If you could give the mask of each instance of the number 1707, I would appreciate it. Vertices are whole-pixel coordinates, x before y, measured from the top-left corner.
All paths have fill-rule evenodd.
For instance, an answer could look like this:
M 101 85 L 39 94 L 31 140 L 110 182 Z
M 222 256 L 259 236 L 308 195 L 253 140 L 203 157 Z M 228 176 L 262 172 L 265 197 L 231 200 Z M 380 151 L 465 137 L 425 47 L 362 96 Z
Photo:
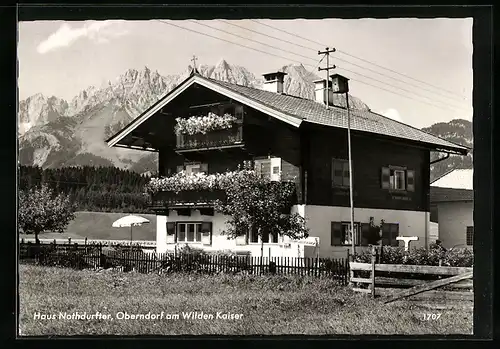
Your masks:
M 427 314 L 423 314 L 423 320 L 425 321 L 434 320 L 438 320 L 440 318 L 441 314 L 442 313 L 425 313 Z

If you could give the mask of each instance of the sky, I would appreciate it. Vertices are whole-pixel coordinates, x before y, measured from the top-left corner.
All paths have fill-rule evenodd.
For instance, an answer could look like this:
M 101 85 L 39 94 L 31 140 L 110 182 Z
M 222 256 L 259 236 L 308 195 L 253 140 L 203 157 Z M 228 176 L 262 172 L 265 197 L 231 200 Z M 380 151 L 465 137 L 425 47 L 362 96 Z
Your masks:
M 19 95 L 20 101 L 36 93 L 70 100 L 89 85 L 99 86 L 106 81 L 115 79 L 129 69 L 141 69 L 147 67 L 163 75 L 178 74 L 186 70 L 194 54 L 198 58 L 197 64 L 215 64 L 223 58 L 230 64 L 243 66 L 257 76 L 274 71 L 290 63 L 302 63 L 305 68 L 318 74 L 317 67 L 326 67 L 326 61 L 317 53 L 327 47 L 337 49 L 330 56 L 330 65 L 335 64 L 337 68 L 333 71 L 349 78 L 350 93 L 363 101 L 374 111 L 418 128 L 458 118 L 472 120 L 472 92 L 473 82 L 472 59 L 472 19 L 390 19 L 258 20 L 164 21 L 48 21 L 20 22 L 18 27 Z M 253 42 L 246 39 L 261 41 L 264 45 Z M 207 26 L 220 29 L 230 33 L 218 31 Z M 239 46 L 233 43 L 251 47 L 257 50 Z M 167 23 L 192 30 L 178 28 Z

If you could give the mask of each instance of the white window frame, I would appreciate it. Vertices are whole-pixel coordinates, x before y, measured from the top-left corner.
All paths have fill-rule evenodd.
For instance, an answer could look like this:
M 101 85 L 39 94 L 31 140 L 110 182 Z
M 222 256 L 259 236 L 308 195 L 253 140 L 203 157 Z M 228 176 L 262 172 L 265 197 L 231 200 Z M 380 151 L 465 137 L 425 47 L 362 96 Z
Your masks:
M 401 191 L 405 191 L 407 186 L 406 180 L 407 174 L 406 175 L 406 170 L 402 169 L 391 168 L 390 171 L 391 171 L 390 178 L 390 189 L 393 190 Z M 402 188 L 398 187 L 398 179 L 397 181 L 398 175 L 396 174 L 398 174 L 402 175 L 403 179 L 403 186 Z
M 281 179 L 281 158 L 273 157 L 269 160 L 271 160 L 270 167 L 270 180 L 273 181 L 280 181 Z M 277 169 L 277 173 L 275 173 L 274 169 Z
M 177 242 L 182 243 L 193 243 L 197 244 L 199 243 L 203 243 L 203 235 L 201 231 L 201 228 L 202 222 L 177 222 Z M 194 225 L 194 230 L 193 241 L 191 241 L 187 240 L 188 236 L 188 226 L 190 225 Z M 181 226 L 185 226 L 184 235 L 185 239 L 182 241 L 179 240 L 179 235 L 181 230 Z M 200 241 L 196 240 L 197 235 L 198 231 L 200 235 Z

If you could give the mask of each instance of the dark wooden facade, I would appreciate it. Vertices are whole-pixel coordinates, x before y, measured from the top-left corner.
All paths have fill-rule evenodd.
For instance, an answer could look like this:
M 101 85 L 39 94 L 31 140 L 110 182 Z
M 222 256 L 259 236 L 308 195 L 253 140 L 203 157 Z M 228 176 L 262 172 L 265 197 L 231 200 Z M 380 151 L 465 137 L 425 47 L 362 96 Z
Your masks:
M 429 211 L 429 195 L 430 175 L 429 171 L 430 151 L 426 149 L 407 145 L 402 142 L 397 142 L 376 138 L 372 136 L 351 132 L 353 178 L 354 206 L 360 208 L 393 209 L 419 211 Z M 337 188 L 332 185 L 332 158 L 348 160 L 347 130 L 312 126 L 303 130 L 302 134 L 303 142 L 307 144 L 304 150 L 305 157 L 304 162 L 307 173 L 307 194 L 306 203 L 314 205 L 337 206 L 349 206 L 349 188 Z M 381 176 L 381 168 L 390 166 L 396 166 L 415 171 L 415 188 L 413 192 L 382 189 Z
M 159 174 L 163 176 L 175 173 L 178 167 L 187 162 L 197 162 L 208 163 L 208 173 L 218 173 L 236 169 L 243 161 L 272 156 L 281 158 L 282 180 L 294 180 L 297 185 L 298 202 L 302 204 L 329 206 L 349 206 L 349 190 L 345 188 L 336 188 L 332 186 L 332 158 L 348 159 L 347 146 L 347 131 L 314 124 L 303 123 L 300 128 L 296 128 L 254 109 L 244 106 L 243 113 L 241 143 L 238 147 L 203 149 L 192 149 L 186 152 L 180 151 L 176 144 L 176 137 L 174 132 L 175 116 L 187 117 L 191 115 L 203 115 L 210 111 L 221 113 L 225 111 L 231 112 L 239 104 L 206 89 L 200 94 L 196 94 L 194 90 L 189 93 L 181 94 L 163 110 L 161 146 L 159 153 Z M 368 135 L 352 132 L 352 141 L 354 204 L 359 208 L 393 209 L 417 211 L 429 211 L 429 149 L 423 148 L 403 142 L 377 138 L 372 134 Z M 386 166 L 399 166 L 414 171 L 414 192 L 396 192 L 381 188 L 381 169 Z M 195 102 L 199 105 L 205 103 L 210 105 L 193 109 Z

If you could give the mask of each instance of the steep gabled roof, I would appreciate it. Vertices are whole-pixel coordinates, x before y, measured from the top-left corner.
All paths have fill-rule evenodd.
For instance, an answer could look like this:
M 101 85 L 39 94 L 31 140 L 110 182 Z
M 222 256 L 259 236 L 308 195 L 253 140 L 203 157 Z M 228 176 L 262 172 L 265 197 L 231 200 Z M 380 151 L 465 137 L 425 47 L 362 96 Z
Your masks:
M 432 187 L 446 188 L 468 190 L 473 190 L 473 169 L 454 169 L 431 183 Z
M 147 110 L 114 136 L 107 140 L 108 146 L 113 146 L 121 139 L 190 86 L 196 83 L 256 109 L 299 128 L 303 121 L 304 122 L 339 128 L 347 128 L 347 109 L 336 106 L 332 106 L 328 109 L 322 104 L 315 101 L 289 95 L 275 93 L 254 88 L 233 84 L 203 77 L 197 74 L 192 75 Z M 445 140 L 408 125 L 393 120 L 368 110 L 351 110 L 351 130 L 360 131 L 406 140 L 423 143 L 436 149 L 456 152 L 466 155 L 468 148 Z

